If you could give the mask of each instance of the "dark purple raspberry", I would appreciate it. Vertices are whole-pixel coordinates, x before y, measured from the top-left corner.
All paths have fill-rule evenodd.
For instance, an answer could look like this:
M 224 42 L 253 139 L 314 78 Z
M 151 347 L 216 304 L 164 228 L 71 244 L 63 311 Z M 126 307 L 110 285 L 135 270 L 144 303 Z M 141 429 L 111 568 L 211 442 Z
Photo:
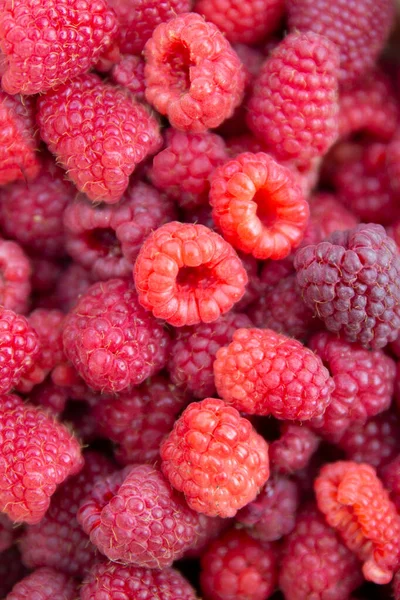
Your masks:
M 298 425 L 294 423 L 284 422 L 280 428 L 280 437 L 269 445 L 269 453 L 271 464 L 271 470 L 280 473 L 289 474 L 307 467 L 311 458 L 318 448 L 320 440 L 312 430 L 304 425 Z

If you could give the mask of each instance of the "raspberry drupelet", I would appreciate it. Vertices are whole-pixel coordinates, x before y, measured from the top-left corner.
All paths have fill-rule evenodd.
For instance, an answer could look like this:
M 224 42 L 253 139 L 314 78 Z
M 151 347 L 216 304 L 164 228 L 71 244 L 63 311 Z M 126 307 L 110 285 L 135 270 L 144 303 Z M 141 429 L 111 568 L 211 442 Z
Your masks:
M 170 222 L 160 227 L 149 236 L 143 244 L 135 264 L 134 277 L 140 303 L 147 309 L 152 311 L 154 316 L 165 320 L 175 327 L 216 321 L 219 316 L 229 311 L 236 302 L 243 296 L 247 279 L 247 274 L 238 256 L 230 244 L 219 235 L 204 226 L 177 222 Z
M 269 451 L 271 471 L 286 474 L 290 474 L 300 470 L 306 468 L 311 458 L 319 447 L 320 440 L 314 432 L 303 424 L 299 425 L 295 423 L 283 422 L 280 428 L 280 437 L 269 445 Z
M 38 100 L 38 123 L 41 137 L 56 157 L 58 164 L 64 168 L 72 182 L 93 201 L 102 201 L 112 204 L 120 200 L 129 183 L 129 178 L 136 166 L 150 154 L 157 152 L 162 143 L 158 121 L 144 106 L 136 102 L 133 96 L 126 90 L 106 84 L 97 75 L 89 74 L 78 77 L 71 82 L 50 91 Z
M 145 60 L 146 99 L 162 114 L 167 116 L 172 126 L 180 130 L 200 133 L 219 125 L 233 114 L 234 109 L 242 102 L 246 79 L 245 70 L 239 58 L 219 29 L 212 23 L 205 21 L 199 14 L 187 13 L 178 16 L 156 27 L 144 50 Z
M 306 228 L 309 215 L 308 205 L 299 186 L 290 170 L 278 163 L 270 156 L 264 153 L 243 153 L 216 169 L 211 177 L 210 202 L 213 208 L 212 216 L 216 224 L 221 230 L 224 236 L 234 247 L 259 259 L 283 259 L 300 243 Z
M 190 404 L 175 423 L 174 428 L 161 445 L 162 470 L 173 486 L 184 493 L 188 504 L 193 509 L 210 516 L 232 517 L 237 511 L 255 498 L 259 490 L 269 478 L 268 445 L 262 437 L 257 434 L 248 420 L 241 417 L 238 411 L 231 407 L 227 407 L 220 399 L 207 398 L 202 401 Z
M 31 326 L 25 317 L 17 314 L 0 306 L 0 394 L 4 394 L 8 392 L 20 382 L 21 378 L 30 371 L 35 368 L 36 361 L 40 355 L 40 343 L 39 338 L 36 332 Z
M 16 242 L 5 240 L 0 237 L 0 305 L 7 309 L 21 313 L 26 313 L 29 305 L 31 289 L 31 284 L 30 279 L 32 271 L 30 260 L 26 254 Z
M 137 100 L 142 101 L 145 99 L 145 79 L 144 74 L 145 62 L 141 57 L 128 54 L 122 57 L 119 63 L 114 65 L 110 73 L 110 78 L 113 83 L 126 88 L 134 95 Z
M 395 340 L 399 332 L 400 325 L 400 255 L 394 240 L 390 239 L 381 225 L 373 224 L 361 224 L 351 230 L 333 233 L 327 240 L 316 245 L 310 245 L 297 251 L 294 262 L 304 302 L 313 309 L 329 331 L 341 334 L 348 342 L 357 342 L 363 346 L 378 349 Z
M 7 600 L 71 600 L 75 600 L 78 589 L 77 583 L 71 578 L 51 568 L 40 568 L 26 576 L 22 580 L 15 584 L 12 590 L 7 596 Z
M 346 545 L 363 563 L 362 571 L 365 578 L 378 584 L 385 584 L 390 582 L 400 563 L 400 517 L 378 477 L 374 468 L 364 463 L 359 464 L 349 461 L 340 461 L 323 466 L 315 481 L 314 486 L 318 507 L 324 515 L 330 526 L 337 530 Z
M 335 386 L 334 382 L 318 356 L 299 342 L 268 329 L 250 329 L 237 329 L 233 336 L 233 340 L 229 345 L 218 350 L 214 367 L 215 383 L 218 393 L 227 403 L 248 414 L 271 415 L 277 418 L 303 421 L 324 413 L 331 400 L 331 396 Z

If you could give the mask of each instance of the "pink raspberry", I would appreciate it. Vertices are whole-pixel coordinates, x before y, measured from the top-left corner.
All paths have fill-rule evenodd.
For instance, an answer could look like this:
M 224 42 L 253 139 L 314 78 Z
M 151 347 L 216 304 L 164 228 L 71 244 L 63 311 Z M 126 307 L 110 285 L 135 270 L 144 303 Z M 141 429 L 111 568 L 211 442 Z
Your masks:
M 50 568 L 41 568 L 28 575 L 14 586 L 12 590 L 7 596 L 7 600 L 56 600 L 75 600 L 78 589 L 76 582 L 71 578 Z
M 271 596 L 277 583 L 277 553 L 275 548 L 272 544 L 264 543 L 254 539 L 244 531 L 232 529 L 211 544 L 201 558 L 201 571 L 200 580 L 202 591 L 209 600 L 265 600 Z
M 68 476 L 76 473 L 84 466 L 78 441 L 73 437 L 69 430 L 44 411 L 23 402 L 16 396 L 3 396 L 0 403 L 0 432 L 2 430 L 0 450 L 0 510 L 8 515 L 15 522 L 37 523 L 42 519 L 50 504 L 50 499 L 57 487 Z
M 356 215 L 351 212 L 348 208 L 339 201 L 335 195 L 324 192 L 319 192 L 309 197 L 308 201 L 310 209 L 310 219 L 309 228 L 311 228 L 315 239 L 310 243 L 314 243 L 323 241 L 329 236 L 336 231 L 343 231 L 356 227 L 359 221 Z M 306 245 L 303 239 L 302 246 Z
M 2 4 L 0 12 L 0 47 L 6 58 L 6 68 L 1 81 L 3 89 L 10 94 L 34 94 L 44 92 L 84 73 L 90 69 L 110 46 L 117 31 L 117 23 L 114 12 L 109 8 L 105 0 L 97 0 L 93 3 L 77 0 L 5 0 Z
M 232 342 L 218 351 L 214 367 L 215 383 L 218 393 L 227 403 L 248 414 L 271 415 L 279 419 L 308 420 L 318 415 L 323 414 L 330 402 L 335 385 L 327 370 L 319 357 L 299 342 L 268 329 L 239 329 L 234 333 Z
M 4 514 L 0 513 L 0 555 L 6 550 L 12 546 L 14 541 L 14 525 L 12 521 Z
M 289 474 L 298 471 L 307 467 L 311 458 L 315 453 L 318 448 L 320 440 L 312 430 L 303 424 L 299 425 L 288 422 L 283 422 L 280 428 L 280 437 L 269 445 L 269 453 L 272 471 L 285 474 Z
M 356 558 L 342 543 L 332 528 L 327 525 L 323 517 L 312 505 L 308 505 L 298 517 L 294 531 L 287 538 L 284 543 L 279 575 L 279 586 L 287 600 L 304 600 L 308 598 L 318 600 L 341 600 L 348 599 L 350 595 L 363 581 L 358 562 Z
M 145 97 L 145 78 L 144 74 L 145 62 L 141 57 L 128 54 L 122 57 L 119 63 L 114 65 L 110 73 L 110 79 L 115 84 L 127 88 L 139 101 L 143 101 Z
M 87 269 L 95 280 L 105 280 L 115 277 L 130 277 L 132 270 L 133 264 L 143 242 L 152 231 L 164 223 L 172 220 L 175 216 L 174 204 L 149 185 L 139 182 L 129 187 L 120 202 L 116 205 L 96 204 L 89 203 L 85 198 L 78 198 L 66 208 L 64 215 L 64 222 L 66 233 L 66 250 L 73 259 Z
M 400 456 L 399 454 L 390 462 L 382 467 L 380 474 L 382 482 L 385 488 L 389 491 L 391 500 L 395 505 L 398 512 L 400 509 Z
M 16 242 L 4 240 L 0 237 L 0 304 L 6 309 L 20 313 L 24 313 L 27 311 L 31 289 L 30 277 L 31 275 L 31 264 L 26 254 Z
M 224 36 L 214 24 L 205 21 L 199 14 L 188 13 L 177 16 L 166 23 L 162 23 L 155 28 L 144 50 L 146 62 L 145 72 L 146 82 L 146 98 L 160 113 L 167 116 L 172 126 L 179 130 L 201 133 L 207 129 L 216 127 L 233 114 L 234 109 L 242 102 L 246 77 L 245 71 L 240 60 Z
M 252 327 L 251 321 L 245 314 L 230 312 L 213 323 L 203 323 L 196 326 L 183 328 L 179 330 L 171 349 L 168 367 L 172 382 L 188 391 L 196 398 L 212 397 L 216 392 L 214 381 L 213 365 L 218 349 L 230 342 L 237 328 Z
M 47 93 L 38 100 L 38 123 L 42 139 L 56 156 L 58 163 L 65 169 L 72 182 L 93 201 L 102 201 L 112 204 L 120 200 L 129 183 L 129 178 L 138 163 L 159 149 L 161 142 L 158 123 L 143 105 L 137 103 L 129 92 L 104 83 L 95 74 L 88 74 L 80 77 Z
M 35 363 L 38 359 L 40 355 L 40 342 L 37 334 L 25 317 L 17 314 L 10 310 L 0 307 L 0 360 L 1 366 L 0 373 L 1 377 L 0 382 L 0 394 L 4 394 L 8 392 L 20 382 L 23 376 L 35 367 Z
M 174 428 L 161 445 L 162 470 L 173 486 L 184 493 L 189 506 L 193 509 L 210 516 L 230 517 L 235 515 L 237 511 L 255 498 L 261 486 L 265 484 L 269 476 L 268 446 L 264 439 L 256 433 L 249 421 L 241 416 L 234 408 L 226 406 L 221 400 L 207 398 L 202 401 L 190 404 L 175 423 Z
M 306 163 L 314 157 L 323 156 L 336 140 L 338 133 L 338 72 L 339 58 L 335 46 L 326 38 L 311 32 L 290 34 L 274 49 L 262 68 L 255 83 L 248 107 L 248 125 L 252 132 L 265 143 L 279 160 L 295 159 L 298 163 Z
M 92 278 L 89 272 L 78 264 L 71 262 L 61 274 L 58 279 L 55 291 L 55 302 L 65 313 L 69 312 L 76 304 L 80 296 L 85 293 L 93 282 Z
M 228 242 L 216 233 L 201 225 L 194 225 L 177 222 L 170 222 L 160 227 L 145 240 L 136 261 L 134 272 L 135 283 L 140 303 L 147 309 L 152 311 L 155 317 L 163 319 L 176 327 L 216 321 L 219 316 L 229 311 L 232 307 L 243 295 L 247 279 L 246 271 L 236 253 Z
M 29 396 L 29 399 L 32 404 L 48 409 L 56 415 L 60 415 L 65 409 L 69 396 L 66 389 L 56 385 L 49 377 L 43 383 L 35 385 Z

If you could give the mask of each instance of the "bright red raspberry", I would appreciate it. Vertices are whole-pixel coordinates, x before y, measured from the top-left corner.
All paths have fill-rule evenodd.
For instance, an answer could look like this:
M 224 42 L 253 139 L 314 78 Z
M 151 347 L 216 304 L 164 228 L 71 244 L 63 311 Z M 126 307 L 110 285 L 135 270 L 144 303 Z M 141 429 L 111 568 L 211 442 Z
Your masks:
M 391 189 L 398 195 L 400 191 L 400 130 L 398 130 L 396 134 L 391 141 L 387 147 L 386 152 L 386 162 L 387 170 L 389 177 Z M 399 579 L 400 582 L 400 576 Z
M 248 420 L 241 417 L 238 411 L 231 407 L 227 407 L 221 400 L 207 398 L 202 401 L 190 404 L 176 422 L 173 430 L 167 437 L 161 447 L 162 470 L 174 487 L 185 494 L 189 506 L 195 510 L 210 516 L 230 517 L 235 515 L 237 511 L 255 498 L 259 490 L 269 477 L 268 445 L 262 437 L 257 434 Z
M 218 350 L 214 367 L 215 383 L 218 393 L 227 403 L 248 414 L 271 415 L 279 419 L 306 420 L 324 413 L 331 400 L 331 395 L 334 389 L 334 383 L 319 357 L 299 342 L 268 329 L 256 329 L 238 329 L 233 336 L 233 340 L 229 345 Z
M 71 578 L 50 568 L 41 568 L 28 575 L 14 586 L 12 590 L 7 596 L 7 600 L 75 600 L 78 590 L 77 583 Z
M 352 591 L 356 589 L 363 581 L 358 561 L 354 555 L 341 542 L 333 529 L 327 525 L 323 517 L 312 505 L 308 505 L 299 516 L 294 530 L 284 542 L 282 558 L 279 575 L 279 586 L 287 600 L 303 600 L 307 599 L 324 600 L 343 600 L 348 599 Z
M 11 547 L 14 541 L 14 525 L 12 521 L 4 514 L 0 513 L 0 554 L 6 550 Z
M 170 222 L 160 227 L 145 240 L 136 261 L 134 272 L 135 283 L 140 303 L 147 309 L 152 311 L 155 317 L 160 318 L 177 327 L 216 321 L 219 316 L 229 311 L 236 302 L 243 296 L 247 278 L 246 271 L 232 246 L 218 234 L 203 226 L 177 222 Z
M 3 89 L 10 94 L 34 94 L 44 92 L 86 72 L 97 62 L 103 52 L 110 47 L 117 31 L 117 19 L 105 0 L 97 0 L 91 2 L 76 0 L 3 0 L 0 12 L 0 47 L 6 58 L 6 68 L 1 81 Z
M 264 142 L 279 160 L 295 159 L 298 163 L 306 163 L 315 157 L 324 155 L 336 140 L 338 133 L 338 72 L 339 58 L 336 48 L 328 39 L 311 32 L 290 34 L 274 49 L 262 68 L 255 82 L 248 107 L 248 125 L 252 132 Z
M 122 594 L 126 600 L 155 600 L 196 600 L 197 596 L 194 590 L 178 570 L 167 568 L 161 570 L 140 568 L 132 565 L 121 565 L 105 562 L 93 567 L 88 577 L 82 585 L 80 593 L 81 600 L 114 600 Z
M 64 350 L 67 356 L 86 383 L 95 389 L 104 392 L 118 392 L 140 383 L 163 367 L 167 359 L 169 344 L 169 337 L 166 331 L 153 317 L 140 306 L 137 295 L 130 283 L 121 279 L 112 279 L 106 282 L 100 282 L 93 285 L 80 298 L 76 306 L 66 318 L 63 335 Z
M 399 567 L 400 557 L 400 517 L 378 477 L 374 468 L 367 464 L 359 464 L 349 461 L 340 461 L 323 466 L 314 486 L 318 507 L 324 515 L 330 526 L 337 530 L 347 547 L 364 563 L 362 569 L 365 579 L 380 584 L 390 583 L 394 572 Z
M 79 265 L 73 262 L 62 272 L 58 279 L 55 291 L 55 304 L 67 314 L 76 304 L 80 296 L 85 293 L 93 282 L 91 275 L 88 271 Z
M 359 222 L 358 218 L 348 208 L 339 201 L 335 195 L 324 192 L 319 192 L 309 197 L 308 199 L 310 210 L 310 217 L 309 228 L 313 230 L 314 240 L 310 243 L 317 243 L 323 241 L 335 231 L 343 231 L 356 227 Z M 306 245 L 303 239 L 302 246 Z
M 31 271 L 31 265 L 27 256 L 20 246 L 16 242 L 0 239 L 0 305 L 7 309 L 21 313 L 26 313 L 30 299 L 31 285 L 30 281 Z
M 385 488 L 389 491 L 391 500 L 395 505 L 399 513 L 400 507 L 400 456 L 398 453 L 397 456 L 391 461 L 388 464 L 384 465 L 380 471 L 380 476 L 383 484 Z
M 120 62 L 114 65 L 110 73 L 110 78 L 113 83 L 126 88 L 134 95 L 137 100 L 142 101 L 145 99 L 145 78 L 144 74 L 145 62 L 141 57 L 127 54 L 121 58 Z
M 56 385 L 49 377 L 43 383 L 36 385 L 30 393 L 29 400 L 32 404 L 46 408 L 53 412 L 54 414 L 59 415 L 63 412 L 66 406 L 69 395 L 66 389 Z
M 246 74 L 241 61 L 224 36 L 214 24 L 205 21 L 200 15 L 193 13 L 186 13 L 156 27 L 144 50 L 145 60 L 146 98 L 160 113 L 167 116 L 172 126 L 177 129 L 198 133 L 216 127 L 233 114 L 234 109 L 241 103 L 244 93 Z
M 271 596 L 277 583 L 277 552 L 275 547 L 271 544 L 261 542 L 253 538 L 243 530 L 231 529 L 209 546 L 201 558 L 201 569 L 200 582 L 202 590 L 209 600 L 265 600 Z
M 152 168 L 149 174 L 152 183 L 159 189 L 177 200 L 180 205 L 184 207 L 204 204 L 208 203 L 209 179 L 216 167 L 224 163 L 228 158 L 227 152 L 224 141 L 220 136 L 209 132 L 193 134 L 175 130 L 171 128 L 166 133 L 166 147 L 154 157 Z
M 327 329 L 335 333 L 340 333 L 346 340 L 377 349 L 383 347 L 397 337 L 400 327 L 400 256 L 394 241 L 387 236 L 383 227 L 375 224 L 361 224 L 351 230 L 333 233 L 327 241 L 305 247 L 297 251 L 294 264 L 297 271 L 297 279 L 302 291 L 302 297 L 308 307 L 315 311 L 316 315 L 323 320 Z
M 137 103 L 134 98 L 128 91 L 103 83 L 99 77 L 93 74 L 79 77 L 38 99 L 38 123 L 42 139 L 56 156 L 58 163 L 65 169 L 72 182 L 93 201 L 103 201 L 111 204 L 119 201 L 128 185 L 130 176 L 138 163 L 159 149 L 162 141 L 157 120 L 147 110 L 143 105 Z
M 0 403 L 0 427 L 1 435 L 0 458 L 0 510 L 8 515 L 13 521 L 34 524 L 42 519 L 50 504 L 50 499 L 59 484 L 69 475 L 77 473 L 83 467 L 83 462 L 78 441 L 73 437 L 69 430 L 44 411 L 23 402 L 16 396 L 2 396 Z
M 213 364 L 218 350 L 231 341 L 234 333 L 238 328 L 252 327 L 252 323 L 246 314 L 230 312 L 213 323 L 203 323 L 199 325 L 180 329 L 171 348 L 170 357 L 168 367 L 172 382 L 188 391 L 196 398 L 213 397 L 216 393 L 214 378 Z
M 354 81 L 372 68 L 388 37 L 393 22 L 394 12 L 394 3 L 390 0 L 360 0 L 350 3 L 345 0 L 339 0 L 333 3 L 329 0 L 289 0 L 287 4 L 289 28 L 297 31 L 314 32 L 326 37 L 337 46 L 340 56 L 340 66 L 339 77 L 342 82 Z
M 176 216 L 173 202 L 162 195 L 152 187 L 144 183 L 139 182 L 129 187 L 120 201 L 117 205 L 97 204 L 90 203 L 84 198 L 78 198 L 66 208 L 64 215 L 64 222 L 66 233 L 66 250 L 73 259 L 87 269 L 95 280 L 105 280 L 115 277 L 130 277 L 135 259 L 143 242 L 154 229 L 171 220 Z
M 0 394 L 4 394 L 8 392 L 20 382 L 21 378 L 33 368 L 40 354 L 40 344 L 38 336 L 25 317 L 17 314 L 10 310 L 0 307 L 0 362 L 1 366 L 0 371 Z
M 198 519 L 197 513 L 189 509 L 182 497 L 174 492 L 165 478 L 159 470 L 152 465 L 138 465 L 128 467 L 96 482 L 87 499 L 83 501 L 77 515 L 78 521 L 95 546 L 112 561 L 131 563 L 141 567 L 161 569 L 171 566 L 174 561 L 182 556 L 196 538 L 196 531 Z
M 280 438 L 269 444 L 269 451 L 271 470 L 278 473 L 289 474 L 300 470 L 306 468 L 311 458 L 318 448 L 320 440 L 312 430 L 303 424 L 299 425 L 288 422 L 283 422 L 280 428 Z

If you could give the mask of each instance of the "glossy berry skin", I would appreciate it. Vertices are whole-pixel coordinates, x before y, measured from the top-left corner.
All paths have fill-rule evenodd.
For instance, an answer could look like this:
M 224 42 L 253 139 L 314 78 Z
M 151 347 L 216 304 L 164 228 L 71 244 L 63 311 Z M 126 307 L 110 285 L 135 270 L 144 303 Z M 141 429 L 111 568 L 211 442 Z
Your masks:
M 362 571 L 367 580 L 380 584 L 390 583 L 394 572 L 399 567 L 400 559 L 399 545 L 400 539 L 400 518 L 393 503 L 389 500 L 389 495 L 378 478 L 374 468 L 364 463 L 358 464 L 348 460 L 324 465 L 315 481 L 314 486 L 318 507 L 324 515 L 329 525 L 337 530 L 346 545 L 363 563 Z
M 30 325 L 26 318 L 13 312 L 13 311 L 0 307 L 0 354 L 1 360 L 0 377 L 0 393 L 5 394 L 18 384 L 22 377 L 30 371 L 34 367 L 40 352 L 39 338 L 35 331 Z
M 339 334 L 349 342 L 357 342 L 363 346 L 379 349 L 397 337 L 400 327 L 400 289 L 399 284 L 400 258 L 395 242 L 387 236 L 382 226 L 374 224 L 367 225 L 361 224 L 351 230 L 333 233 L 327 241 L 305 247 L 297 251 L 294 262 L 297 273 L 297 279 L 302 291 L 302 296 L 306 305 L 313 309 L 329 331 Z
M 263 543 L 254 539 L 243 530 L 231 529 L 208 547 L 201 559 L 201 569 L 200 582 L 202 590 L 207 598 L 211 600 L 265 600 L 271 596 L 275 588 L 277 576 L 277 555 L 276 550 L 272 544 Z
M 65 575 L 50 568 L 41 568 L 26 576 L 14 586 L 12 590 L 7 596 L 7 600 L 53 600 L 57 597 L 57 600 L 75 600 L 77 591 L 77 585 L 75 581 Z
M 160 227 L 147 238 L 143 244 L 135 264 L 134 279 L 140 302 L 144 308 L 152 311 L 154 316 L 165 320 L 170 324 L 176 327 L 216 321 L 219 316 L 229 311 L 243 295 L 248 276 L 240 260 L 230 244 L 219 235 L 204 226 L 177 222 L 170 222 Z
M 280 428 L 280 438 L 269 444 L 269 453 L 272 471 L 284 474 L 290 474 L 300 470 L 306 468 L 311 458 L 318 448 L 320 440 L 314 432 L 303 424 L 299 425 L 295 423 L 283 422 Z
M 169 336 L 160 324 L 140 306 L 136 293 L 129 282 L 121 279 L 112 279 L 106 282 L 100 282 L 93 285 L 80 298 L 76 306 L 67 316 L 63 333 L 64 352 L 85 382 L 96 390 L 104 392 L 119 392 L 133 385 L 137 385 L 162 368 L 166 363 L 169 344 Z
M 31 290 L 30 278 L 32 273 L 31 264 L 26 254 L 16 242 L 0 239 L 0 304 L 6 309 L 20 313 L 25 313 L 28 307 Z
M 215 170 L 211 178 L 210 203 L 214 209 L 212 215 L 216 224 L 221 230 L 224 236 L 234 247 L 259 259 L 281 259 L 290 254 L 291 250 L 299 245 L 305 231 L 309 215 L 308 205 L 291 171 L 275 161 L 270 155 L 263 153 L 244 153 Z
M 229 345 L 218 350 L 214 366 L 215 384 L 218 392 L 225 402 L 249 414 L 272 415 L 279 419 L 306 420 L 323 413 L 331 401 L 331 395 L 334 388 L 334 383 L 319 357 L 299 342 L 268 329 L 256 329 L 238 329 L 233 336 L 233 340 Z
M 145 73 L 146 87 L 146 99 L 160 113 L 167 116 L 172 126 L 183 131 L 200 133 L 210 128 L 215 128 L 232 115 L 234 110 L 242 101 L 245 86 L 246 74 L 239 58 L 223 35 L 213 23 L 206 22 L 199 14 L 187 13 L 178 16 L 156 27 L 145 47 L 144 53 L 146 61 Z
M 193 509 L 210 516 L 232 517 L 237 511 L 255 498 L 259 490 L 269 477 L 268 445 L 262 437 L 257 434 L 248 420 L 242 417 L 234 408 L 226 406 L 221 400 L 207 398 L 202 401 L 190 404 L 175 423 L 174 428 L 161 445 L 162 471 L 176 489 L 184 493 L 188 504 Z
M 38 122 L 41 138 L 56 156 L 58 164 L 66 170 L 70 180 L 93 201 L 102 201 L 112 204 L 118 202 L 128 186 L 130 176 L 138 163 L 159 149 L 161 142 L 158 123 L 143 105 L 137 103 L 129 92 L 102 82 L 100 78 L 93 74 L 81 76 L 41 97 L 38 102 Z
M 135 97 L 139 101 L 143 101 L 145 97 L 145 83 L 144 72 L 145 62 L 141 57 L 128 54 L 123 56 L 122 55 L 120 62 L 113 66 L 110 73 L 110 79 L 115 84 L 127 88 Z
M 311 32 L 289 34 L 272 52 L 264 64 L 254 84 L 248 107 L 247 123 L 252 132 L 268 147 L 279 160 L 293 160 L 304 163 L 315 157 L 324 155 L 336 140 L 338 133 L 338 72 L 339 58 L 335 46 L 326 38 Z

